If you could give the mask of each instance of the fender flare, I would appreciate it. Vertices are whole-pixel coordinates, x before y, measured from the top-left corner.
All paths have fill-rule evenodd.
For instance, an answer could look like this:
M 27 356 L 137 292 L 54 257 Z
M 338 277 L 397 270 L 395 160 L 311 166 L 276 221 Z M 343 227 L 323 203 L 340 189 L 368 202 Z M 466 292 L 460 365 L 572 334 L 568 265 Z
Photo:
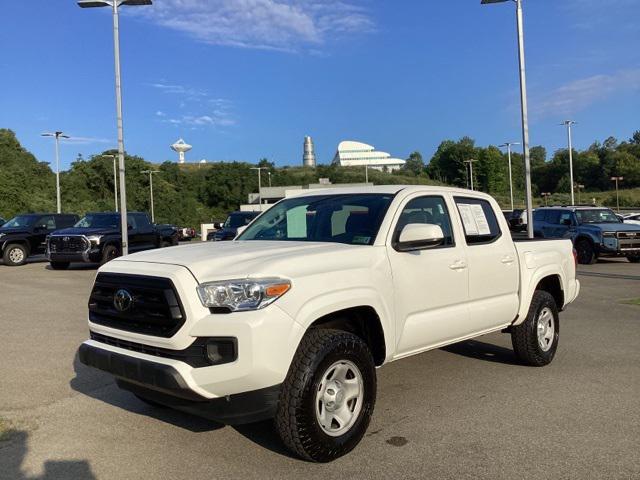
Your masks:
M 554 265 L 547 265 L 537 269 L 526 285 L 522 284 L 521 298 L 521 302 L 516 321 L 513 322 L 513 325 L 519 325 L 524 322 L 527 316 L 534 293 L 539 284 L 546 278 L 551 277 L 559 277 L 559 282 L 565 298 L 564 301 L 566 305 L 566 287 L 563 280 L 563 272 Z M 565 305 L 558 305 L 558 309 L 561 310 Z

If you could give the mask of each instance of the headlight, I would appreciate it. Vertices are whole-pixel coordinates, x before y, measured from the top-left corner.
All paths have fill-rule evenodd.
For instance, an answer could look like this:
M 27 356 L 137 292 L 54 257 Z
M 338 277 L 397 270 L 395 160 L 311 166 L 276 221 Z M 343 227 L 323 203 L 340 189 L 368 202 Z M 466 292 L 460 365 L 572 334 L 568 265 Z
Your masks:
M 5 236 L 7 235 L 4 233 L 0 233 L 0 238 L 4 237 Z
M 604 232 L 603 235 L 603 237 L 614 237 L 614 238 L 616 237 L 616 233 L 614 232 Z
M 88 236 L 87 238 L 93 246 L 94 245 L 99 245 L 102 237 L 102 235 L 91 235 L 93 236 Z
M 269 305 L 290 290 L 292 283 L 288 280 L 277 278 L 268 278 L 264 279 L 245 279 L 203 283 L 196 288 L 202 303 L 205 307 L 227 309 L 231 311 L 244 311 L 261 309 Z

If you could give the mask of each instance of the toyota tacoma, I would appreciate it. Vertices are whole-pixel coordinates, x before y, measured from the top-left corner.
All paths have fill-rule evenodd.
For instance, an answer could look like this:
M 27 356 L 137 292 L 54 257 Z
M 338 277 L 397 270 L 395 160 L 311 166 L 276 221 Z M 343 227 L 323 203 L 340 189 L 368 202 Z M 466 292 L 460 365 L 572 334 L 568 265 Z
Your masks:
M 416 186 L 383 186 L 313 191 L 282 200 L 254 220 L 234 241 L 191 245 L 124 256 L 100 268 L 88 302 L 90 338 L 79 347 L 80 362 L 114 375 L 118 385 L 148 403 L 176 408 L 231 425 L 272 418 L 283 443 L 300 458 L 325 463 L 349 452 L 360 442 L 371 420 L 377 395 L 376 369 L 390 362 L 492 332 L 510 333 L 515 355 L 524 365 L 541 366 L 551 363 L 559 343 L 559 313 L 579 295 L 575 258 L 570 240 L 533 240 L 514 243 L 498 204 L 487 194 L 453 188 Z

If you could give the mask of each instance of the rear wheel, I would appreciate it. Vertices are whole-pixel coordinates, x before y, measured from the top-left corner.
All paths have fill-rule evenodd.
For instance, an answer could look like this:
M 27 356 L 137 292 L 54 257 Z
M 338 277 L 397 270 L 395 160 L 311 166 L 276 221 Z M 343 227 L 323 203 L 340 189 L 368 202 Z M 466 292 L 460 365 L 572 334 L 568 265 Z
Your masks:
M 50 264 L 51 268 L 55 270 L 65 270 L 69 268 L 70 264 L 70 262 L 53 262 L 53 260 Z
M 538 290 L 534 293 L 526 320 L 521 324 L 512 328 L 512 343 L 515 354 L 523 363 L 533 366 L 544 366 L 550 363 L 555 355 L 557 348 L 559 336 L 559 317 L 556 303 L 553 296 L 546 291 Z
M 638 256 L 628 256 L 627 259 L 629 262 L 634 263 L 640 263 L 640 255 Z
M 4 264 L 8 266 L 20 266 L 25 264 L 28 257 L 28 251 L 26 247 L 20 244 L 9 244 L 5 249 L 3 257 Z
M 596 263 L 597 257 L 593 246 L 591 242 L 585 239 L 584 239 L 577 242 L 576 247 L 577 254 L 579 263 L 588 265 Z
M 304 459 L 317 462 L 329 462 L 349 452 L 359 443 L 367 429 L 374 408 L 376 393 L 376 378 L 374 361 L 369 348 L 359 337 L 343 331 L 323 329 L 309 330 L 301 342 L 282 388 L 275 422 L 277 431 L 285 444 L 289 449 Z
M 104 249 L 102 255 L 101 265 L 105 264 L 121 255 L 120 252 L 118 248 L 114 245 L 107 245 Z

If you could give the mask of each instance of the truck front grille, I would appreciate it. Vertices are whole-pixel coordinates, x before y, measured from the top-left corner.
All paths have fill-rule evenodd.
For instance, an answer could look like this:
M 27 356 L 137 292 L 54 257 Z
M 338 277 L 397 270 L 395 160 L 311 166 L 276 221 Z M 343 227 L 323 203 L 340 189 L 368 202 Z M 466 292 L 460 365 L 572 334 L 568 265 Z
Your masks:
M 617 235 L 618 239 L 625 239 L 636 240 L 640 241 L 640 230 L 636 231 L 618 232 L 617 231 Z
M 167 338 L 173 336 L 185 322 L 185 314 L 173 283 L 166 278 L 136 275 L 105 273 L 98 273 L 89 301 L 89 318 L 91 322 L 120 330 Z
M 49 250 L 53 253 L 82 253 L 88 249 L 89 245 L 87 240 L 81 236 L 61 236 L 51 236 L 49 239 Z

